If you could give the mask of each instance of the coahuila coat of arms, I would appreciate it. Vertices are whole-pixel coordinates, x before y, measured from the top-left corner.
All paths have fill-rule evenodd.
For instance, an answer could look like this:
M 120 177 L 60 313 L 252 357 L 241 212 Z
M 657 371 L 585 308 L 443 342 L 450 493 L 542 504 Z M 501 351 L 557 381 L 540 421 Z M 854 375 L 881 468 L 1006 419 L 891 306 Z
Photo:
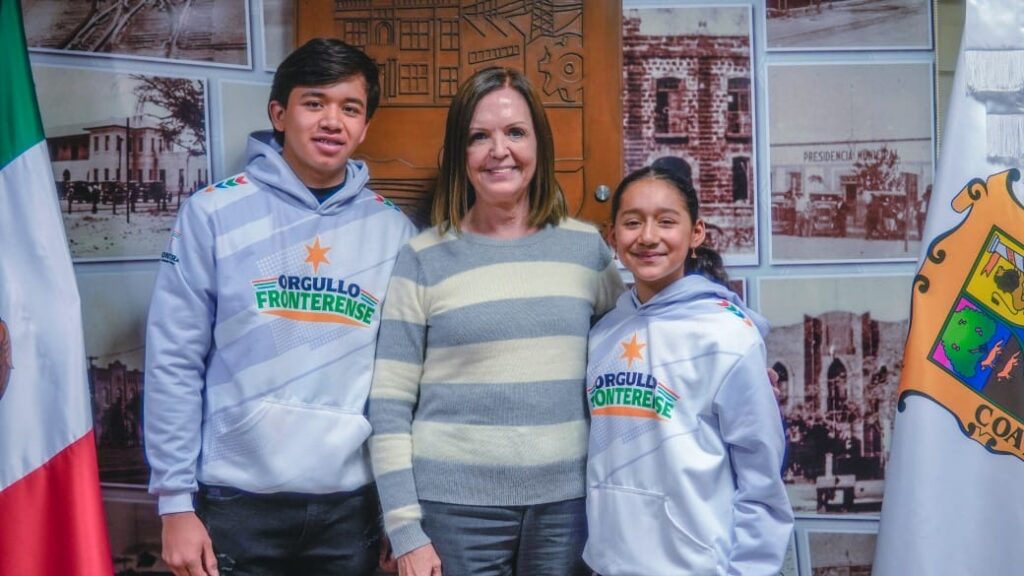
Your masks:
M 936 237 L 915 280 L 910 337 L 907 345 L 905 373 L 900 385 L 900 405 L 908 394 L 922 394 L 941 404 L 957 418 L 964 433 L 997 453 L 1012 454 L 1024 460 L 1024 244 L 1020 235 L 1024 221 L 1024 207 L 1015 199 L 1010 185 L 1021 177 L 1017 170 L 1009 170 L 969 182 L 953 200 L 953 210 L 967 215 L 958 226 Z

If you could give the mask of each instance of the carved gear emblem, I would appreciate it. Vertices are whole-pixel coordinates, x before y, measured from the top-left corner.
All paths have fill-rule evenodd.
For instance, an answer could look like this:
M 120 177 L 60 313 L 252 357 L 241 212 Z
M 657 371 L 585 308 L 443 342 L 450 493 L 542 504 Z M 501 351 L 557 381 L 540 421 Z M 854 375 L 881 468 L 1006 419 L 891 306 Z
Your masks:
M 582 97 L 583 66 L 582 41 L 578 35 L 563 35 L 555 42 L 545 46 L 545 53 L 538 63 L 538 69 L 544 75 L 543 92 L 549 96 L 557 92 L 563 102 L 579 102 Z

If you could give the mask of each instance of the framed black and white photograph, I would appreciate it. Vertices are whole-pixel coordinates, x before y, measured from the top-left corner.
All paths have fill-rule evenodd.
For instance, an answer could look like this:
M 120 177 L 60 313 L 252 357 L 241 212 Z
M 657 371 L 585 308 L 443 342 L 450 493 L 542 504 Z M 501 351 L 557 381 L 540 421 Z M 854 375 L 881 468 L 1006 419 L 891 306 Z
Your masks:
M 908 328 L 912 276 L 904 275 L 760 278 L 758 289 L 759 310 L 773 326 L 765 341 L 769 365 L 778 375 L 779 400 L 787 439 L 787 461 L 783 474 L 792 506 L 797 514 L 877 514 L 880 509 L 896 402 L 896 392 L 903 363 L 903 350 Z
M 35 65 L 33 70 L 38 100 L 71 255 L 76 260 L 158 259 L 169 237 L 180 205 L 191 193 L 209 183 L 206 83 L 203 79 L 118 73 L 86 69 Z
M 854 529 L 829 531 L 808 530 L 806 534 L 809 549 L 811 576 L 871 576 L 877 535 L 874 531 L 866 531 L 866 526 L 864 531 L 858 531 Z
M 742 301 L 747 302 L 747 282 L 746 278 L 740 277 L 733 277 L 729 279 L 728 284 L 729 289 L 733 291 Z
M 125 57 L 148 60 L 170 60 L 239 68 L 251 68 L 247 0 L 112 0 L 75 1 L 57 0 L 22 0 L 27 46 L 35 51 L 86 53 L 93 55 Z
M 295 0 L 262 0 L 262 17 L 264 41 L 264 67 L 268 70 L 273 71 L 295 47 L 296 32 L 295 25 Z
M 221 122 L 220 138 L 224 171 L 226 177 L 243 171 L 247 163 L 246 150 L 249 134 L 254 131 L 272 129 L 268 114 L 268 103 L 271 85 L 258 83 L 221 81 L 220 86 L 220 100 L 222 107 L 220 116 Z
M 145 325 L 150 300 L 155 280 L 155 271 L 80 272 L 77 276 L 82 311 L 93 419 L 101 482 L 110 485 L 147 485 L 150 471 L 145 460 L 141 415 L 144 385 Z
M 934 160 L 932 66 L 924 63 L 860 64 L 777 65 L 768 66 L 771 224 L 771 262 L 780 263 L 915 261 L 919 255 L 927 202 L 932 189 Z
M 772 50 L 876 50 L 929 49 L 931 45 L 931 0 L 767 0 L 767 49 Z
M 171 576 L 172 572 L 161 559 L 161 536 L 162 526 L 156 503 L 146 493 L 130 496 L 105 497 L 104 506 L 111 548 L 114 576 Z
M 755 137 L 751 8 L 747 6 L 690 6 L 666 8 L 624 9 L 623 17 L 622 59 L 624 174 L 664 157 L 680 158 L 700 194 L 701 216 L 708 225 L 709 241 L 730 265 L 757 264 Z

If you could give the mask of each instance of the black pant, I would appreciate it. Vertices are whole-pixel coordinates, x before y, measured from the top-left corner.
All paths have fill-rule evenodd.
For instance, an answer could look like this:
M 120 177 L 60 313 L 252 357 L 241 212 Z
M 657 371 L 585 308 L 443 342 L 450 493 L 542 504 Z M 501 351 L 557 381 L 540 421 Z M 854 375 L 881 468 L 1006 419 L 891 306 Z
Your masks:
M 255 494 L 222 486 L 201 486 L 197 503 L 197 513 L 206 526 L 212 541 L 220 573 L 225 576 L 370 576 L 377 566 L 380 542 L 379 506 L 375 487 L 371 484 L 355 491 L 320 495 L 284 493 L 270 494 Z

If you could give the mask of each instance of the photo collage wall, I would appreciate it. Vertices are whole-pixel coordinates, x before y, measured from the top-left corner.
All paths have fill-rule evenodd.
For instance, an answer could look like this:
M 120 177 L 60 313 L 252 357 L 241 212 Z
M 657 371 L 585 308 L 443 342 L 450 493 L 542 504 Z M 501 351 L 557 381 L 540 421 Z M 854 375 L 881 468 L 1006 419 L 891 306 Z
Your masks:
M 724 255 L 735 291 L 774 326 L 766 340 L 769 366 L 779 375 L 780 401 L 789 449 L 783 473 L 798 520 L 785 575 L 869 574 L 909 317 L 910 292 L 934 171 L 934 54 L 931 0 L 622 0 L 622 174 L 666 156 L 682 159 L 690 168 L 712 244 Z M 193 191 L 242 171 L 247 133 L 269 127 L 266 105 L 274 68 L 295 45 L 294 0 L 197 0 L 160 9 L 144 1 L 59 2 L 55 0 L 22 0 L 33 71 L 60 204 L 82 298 L 93 412 L 106 501 L 148 534 L 123 533 L 120 571 L 157 571 L 159 525 L 151 499 L 142 492 L 148 480 L 141 424 L 141 400 L 144 387 L 145 319 L 159 259 L 181 204 Z

